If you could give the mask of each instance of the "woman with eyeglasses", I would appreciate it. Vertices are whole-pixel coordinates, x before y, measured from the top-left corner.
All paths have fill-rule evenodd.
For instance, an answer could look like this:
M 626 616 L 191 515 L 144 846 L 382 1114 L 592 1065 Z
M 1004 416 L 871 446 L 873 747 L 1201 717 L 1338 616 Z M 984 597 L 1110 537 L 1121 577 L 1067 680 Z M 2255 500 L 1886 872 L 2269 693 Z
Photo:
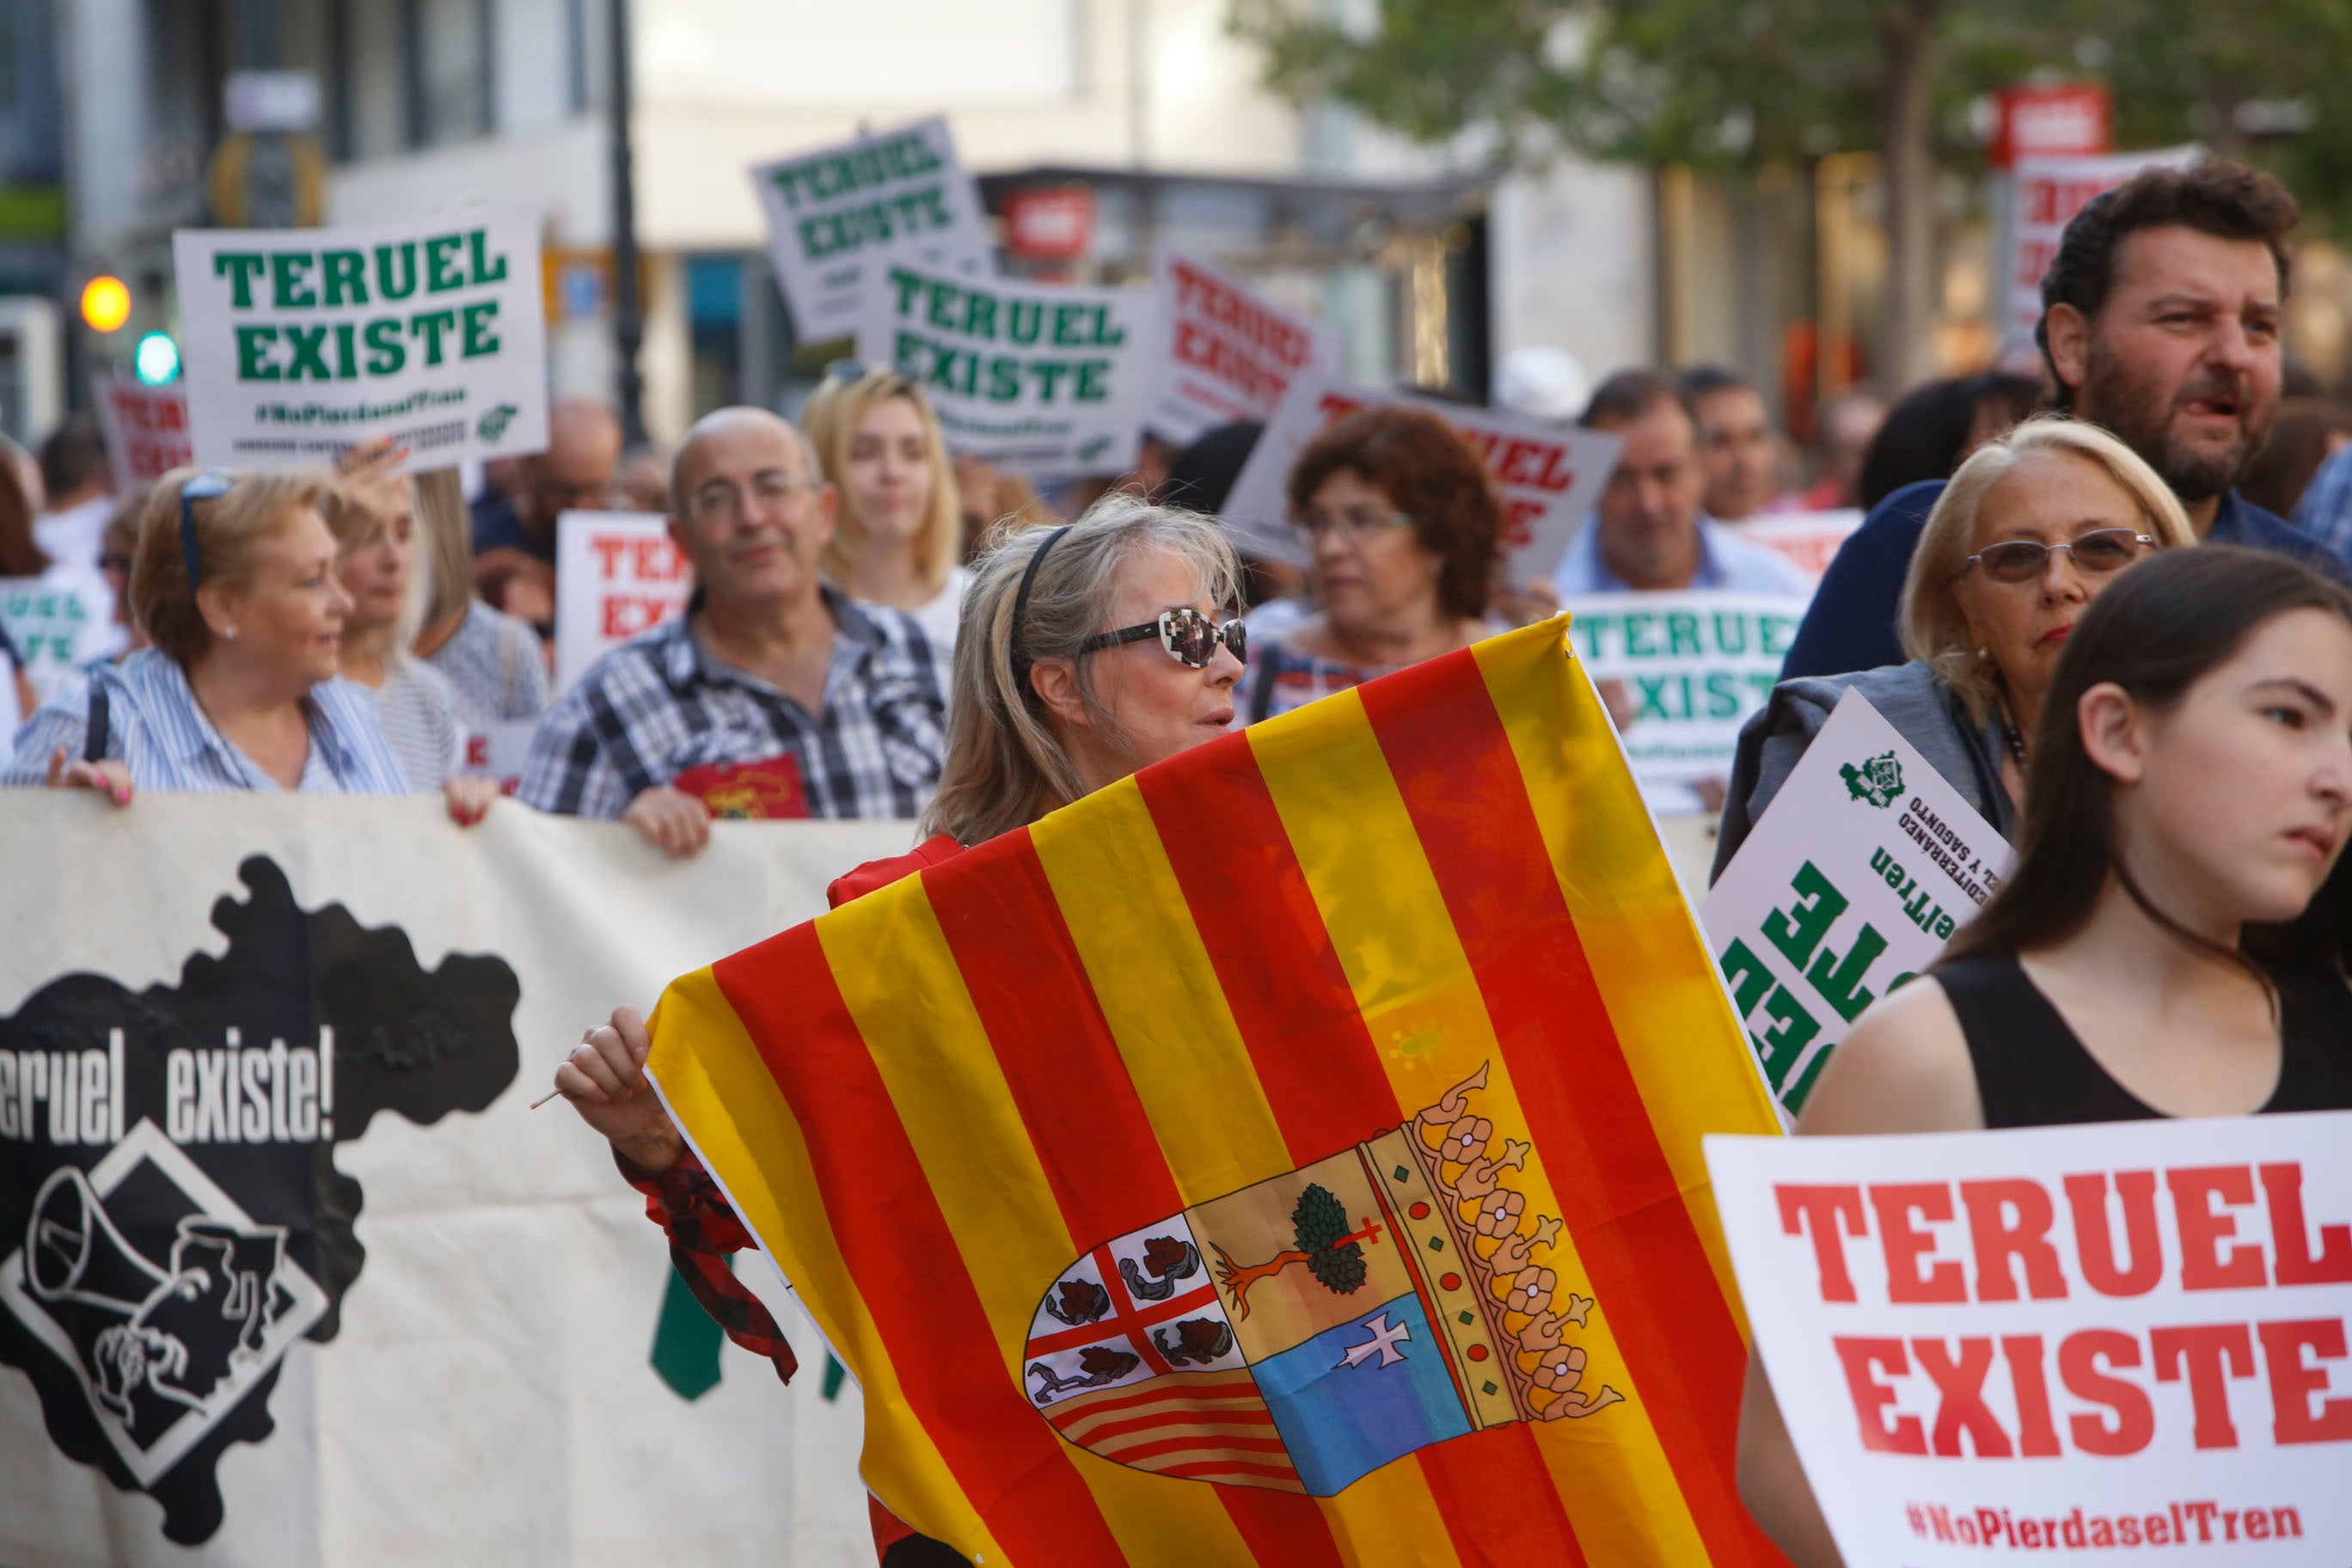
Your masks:
M 826 575 L 853 598 L 910 614 L 936 644 L 951 647 L 970 574 L 961 564 L 963 525 L 953 468 L 936 418 L 918 384 L 896 372 L 845 362 L 834 364 L 805 406 L 801 424 L 839 499 L 835 531 L 823 556 Z
M 1832 1057 L 1798 1121 L 1799 1135 L 1914 1133 L 2352 1109 L 2352 996 L 2344 970 L 2340 857 L 2352 827 L 2352 595 L 2299 563 L 2273 553 L 2218 545 L 2167 554 L 2121 574 L 2085 613 L 2055 663 L 2029 751 L 2038 768 L 2021 818 L 2017 862 L 1995 896 L 1921 976 L 1873 1005 Z M 1790 1443 L 1764 1362 L 1750 1358 L 1738 1437 L 1738 1489 L 1759 1524 L 1800 1568 L 1832 1568 L 1841 1561 Z
M 1238 611 L 1240 566 L 1214 521 L 1114 492 L 1074 523 L 1011 532 L 977 560 L 957 642 L 945 771 L 924 823 L 932 837 L 911 855 L 859 868 L 828 889 L 835 905 L 887 884 L 1231 730 L 1246 643 Z M 762 1305 L 733 1279 L 722 1258 L 751 1241 L 643 1079 L 650 1041 L 638 1010 L 623 1006 L 569 1053 L 553 1085 L 613 1147 L 623 1173 L 650 1198 L 649 1211 L 667 1230 L 682 1277 L 716 1320 L 745 1348 L 770 1357 L 787 1379 L 798 1363 Z M 954 1562 L 952 1554 L 877 1512 L 876 1543 L 887 1564 Z
M 94 668 L 88 688 L 47 704 L 21 728 L 0 785 L 91 789 L 125 806 L 139 791 L 218 793 L 251 790 L 392 795 L 408 791 L 367 696 L 338 673 L 341 639 L 352 601 L 336 575 L 337 544 L 319 510 L 333 481 L 325 473 L 174 471 L 150 490 L 129 580 L 134 616 L 152 642 L 118 665 Z M 481 803 L 449 795 L 451 815 L 462 823 L 478 818 Z
M 2101 427 L 2057 416 L 2028 420 L 1981 447 L 1961 465 L 1935 505 L 1911 559 L 1897 625 L 1911 662 L 1851 675 L 1785 680 L 1742 730 L 1726 799 L 1713 874 L 1720 875 L 1849 687 L 1856 690 L 1997 829 L 2007 837 L 2027 793 L 2032 763 L 2031 744 L 2060 654 L 2084 609 L 2123 570 L 2149 552 L 2197 543 L 2179 499 L 2146 462 Z
M 1286 483 L 1294 526 L 1309 550 L 1316 611 L 1264 641 L 1242 686 L 1244 722 L 1255 722 L 1404 667 L 1468 646 L 1494 630 L 1486 621 L 1499 562 L 1502 513 L 1483 463 L 1464 439 L 1439 417 L 1420 410 L 1381 406 L 1344 416 L 1304 447 Z

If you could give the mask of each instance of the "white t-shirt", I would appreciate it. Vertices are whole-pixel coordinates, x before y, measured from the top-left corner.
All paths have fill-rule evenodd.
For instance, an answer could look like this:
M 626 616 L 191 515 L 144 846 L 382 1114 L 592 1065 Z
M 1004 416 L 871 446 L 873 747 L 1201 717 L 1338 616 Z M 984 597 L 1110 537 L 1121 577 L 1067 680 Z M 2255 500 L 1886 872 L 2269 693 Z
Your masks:
M 441 670 L 413 657 L 394 662 L 383 685 L 372 690 L 383 736 L 411 792 L 432 793 L 459 772 L 464 758 L 465 727 L 459 716 L 462 700 Z
M 927 637 L 942 651 L 951 650 L 955 643 L 962 600 L 972 580 L 971 574 L 961 565 L 952 567 L 943 589 L 929 601 L 908 613 L 923 629 Z
M 116 505 L 114 497 L 102 495 L 73 507 L 37 518 L 33 525 L 36 542 L 53 564 L 72 567 L 96 574 L 105 530 Z

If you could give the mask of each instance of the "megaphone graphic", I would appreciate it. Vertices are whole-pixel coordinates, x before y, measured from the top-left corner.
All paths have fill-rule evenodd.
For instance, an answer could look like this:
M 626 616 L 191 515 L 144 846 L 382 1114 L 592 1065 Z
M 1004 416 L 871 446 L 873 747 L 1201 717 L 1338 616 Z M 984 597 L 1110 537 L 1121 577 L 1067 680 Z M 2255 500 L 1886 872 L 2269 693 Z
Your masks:
M 54 1170 L 38 1190 L 26 1227 L 25 1252 L 27 1280 L 34 1296 L 54 1306 L 77 1304 L 131 1318 L 170 1276 L 142 1255 L 116 1228 L 101 1200 L 80 1170 L 68 1166 Z

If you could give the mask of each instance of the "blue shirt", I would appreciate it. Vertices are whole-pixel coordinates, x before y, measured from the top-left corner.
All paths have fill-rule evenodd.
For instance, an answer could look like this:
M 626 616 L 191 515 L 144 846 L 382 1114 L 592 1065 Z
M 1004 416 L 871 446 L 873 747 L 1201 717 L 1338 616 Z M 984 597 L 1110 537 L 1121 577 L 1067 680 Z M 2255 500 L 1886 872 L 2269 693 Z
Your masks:
M 1803 599 L 1813 591 L 1804 574 L 1779 552 L 1733 534 L 1711 519 L 1701 517 L 1697 522 L 1700 545 L 1699 559 L 1688 588 L 1786 595 Z M 1563 599 L 1583 595 L 1633 592 L 1608 565 L 1600 549 L 1598 517 L 1589 517 L 1555 572 L 1554 587 Z
M 2292 524 L 2342 561 L 2352 562 L 2352 446 L 2347 446 L 2326 459 L 2311 479 L 2293 512 Z
M 1901 593 L 1912 554 L 1934 505 L 1948 481 L 1928 479 L 1902 488 L 1884 498 L 1838 551 L 1816 592 L 1783 667 L 1781 679 L 1832 676 L 1902 664 L 1906 660 L 1895 625 Z M 2231 489 L 2223 493 L 2206 542 L 2263 549 L 2291 556 L 2341 583 L 2352 584 L 2352 569 L 2319 543 Z
M 161 793 L 220 793 L 281 788 L 219 731 L 199 706 L 180 664 L 152 647 L 132 654 L 121 665 L 101 665 L 91 671 L 89 687 L 58 698 L 38 710 L 17 731 L 12 758 L 0 774 L 0 786 L 39 786 L 45 783 L 51 756 L 61 746 L 73 761 L 85 756 L 91 693 L 103 689 L 109 700 L 105 757 L 126 763 L 135 789 Z M 304 700 L 311 744 L 299 788 L 303 793 L 405 795 L 409 790 L 383 735 L 367 691 L 339 677 L 314 685 Z

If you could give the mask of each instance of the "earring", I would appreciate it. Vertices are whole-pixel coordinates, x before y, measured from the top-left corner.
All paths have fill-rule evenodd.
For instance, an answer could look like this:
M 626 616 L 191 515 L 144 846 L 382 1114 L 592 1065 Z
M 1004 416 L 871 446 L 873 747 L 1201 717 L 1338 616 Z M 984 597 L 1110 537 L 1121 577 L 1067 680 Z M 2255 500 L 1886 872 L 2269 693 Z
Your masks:
M 228 640 L 235 640 L 238 635 L 237 630 L 233 625 L 225 628 L 223 634 L 224 637 Z

